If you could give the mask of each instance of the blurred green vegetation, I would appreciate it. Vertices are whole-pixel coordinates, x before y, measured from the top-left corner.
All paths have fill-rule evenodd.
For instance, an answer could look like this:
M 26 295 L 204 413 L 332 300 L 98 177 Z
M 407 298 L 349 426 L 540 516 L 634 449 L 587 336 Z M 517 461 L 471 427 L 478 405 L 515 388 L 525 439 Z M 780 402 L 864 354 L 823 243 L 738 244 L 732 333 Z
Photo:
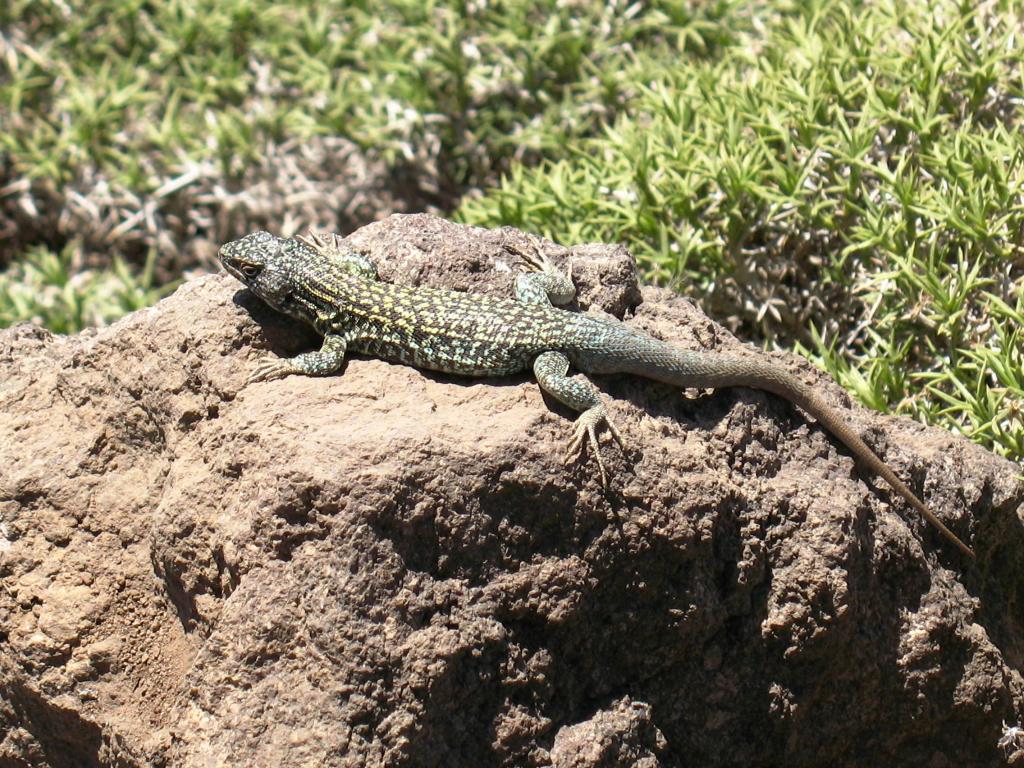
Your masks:
M 130 269 L 121 258 L 116 257 L 110 270 L 74 269 L 75 244 L 71 244 L 58 254 L 42 246 L 31 249 L 24 259 L 14 263 L 10 269 L 0 275 L 0 327 L 27 320 L 42 325 L 57 333 L 75 333 L 86 327 L 104 325 L 129 312 L 151 305 L 171 291 L 175 282 L 156 287 L 153 280 L 153 259 L 149 259 L 141 270 Z
M 237 190 L 247 167 L 272 143 L 341 135 L 429 190 L 460 220 L 484 226 L 514 225 L 567 244 L 585 241 L 623 242 L 637 255 L 645 278 L 686 293 L 745 338 L 802 351 L 828 370 L 864 403 L 948 427 L 1018 461 L 1024 456 L 1024 365 L 1023 142 L 1019 130 L 1022 90 L 1019 4 L 806 0 L 687 2 L 301 2 L 290 4 L 243 0 L 65 2 L 12 0 L 0 9 L 0 189 L 27 182 L 63 192 L 88 177 L 144 197 L 168 184 L 192 161 L 216 165 L 225 191 Z M 64 333 L 106 321 L 163 295 L 149 267 L 110 255 L 110 270 L 98 269 L 74 242 L 29 246 L 0 277 L 0 325 L 29 319 Z

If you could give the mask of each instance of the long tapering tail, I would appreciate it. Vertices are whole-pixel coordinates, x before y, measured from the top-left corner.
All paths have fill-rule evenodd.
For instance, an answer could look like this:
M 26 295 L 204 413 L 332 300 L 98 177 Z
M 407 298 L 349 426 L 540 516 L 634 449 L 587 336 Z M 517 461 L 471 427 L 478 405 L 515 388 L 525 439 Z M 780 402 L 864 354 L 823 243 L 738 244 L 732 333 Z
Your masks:
M 968 556 L 974 558 L 974 552 L 944 524 L 877 455 L 861 438 L 839 411 L 829 405 L 807 386 L 782 369 L 768 362 L 740 356 L 709 354 L 678 349 L 650 339 L 643 346 L 643 352 L 631 361 L 619 357 L 615 369 L 681 387 L 713 388 L 738 386 L 764 390 L 791 401 L 812 416 L 848 448 L 855 458 L 882 478 L 931 524 Z

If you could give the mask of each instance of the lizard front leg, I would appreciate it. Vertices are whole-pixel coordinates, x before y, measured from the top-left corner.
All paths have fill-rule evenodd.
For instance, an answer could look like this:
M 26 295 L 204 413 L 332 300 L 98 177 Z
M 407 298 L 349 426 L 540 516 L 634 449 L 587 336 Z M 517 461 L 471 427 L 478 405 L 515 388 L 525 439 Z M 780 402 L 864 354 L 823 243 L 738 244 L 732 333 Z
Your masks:
M 335 372 L 342 366 L 350 339 L 346 335 L 328 334 L 324 338 L 321 350 L 304 353 L 291 358 L 268 358 L 261 362 L 249 376 L 247 383 L 252 383 L 271 380 L 294 374 L 314 376 L 324 376 Z
M 516 299 L 526 303 L 538 303 L 559 306 L 571 302 L 575 296 L 575 287 L 571 279 L 571 261 L 568 272 L 563 273 L 552 263 L 539 247 L 535 239 L 531 238 L 532 252 L 528 253 L 518 247 L 508 243 L 504 246 L 506 250 L 519 256 L 523 261 L 527 271 L 517 277 L 515 285 Z
M 336 234 L 318 233 L 311 231 L 306 236 L 298 235 L 296 239 L 311 248 L 319 254 L 344 268 L 349 273 L 370 280 L 379 280 L 377 269 L 373 262 L 364 256 L 355 252 L 348 248 L 343 248 L 344 240 Z
M 611 421 L 595 387 L 587 381 L 567 376 L 570 360 L 560 352 L 550 351 L 538 356 L 534 362 L 533 369 L 539 384 L 543 389 L 565 405 L 581 413 L 575 423 L 574 433 L 567 450 L 567 458 L 581 452 L 587 440 L 597 462 L 603 487 L 607 487 L 607 474 L 599 452 L 596 430 L 602 423 L 608 426 L 610 434 L 621 447 L 625 447 L 619 432 Z

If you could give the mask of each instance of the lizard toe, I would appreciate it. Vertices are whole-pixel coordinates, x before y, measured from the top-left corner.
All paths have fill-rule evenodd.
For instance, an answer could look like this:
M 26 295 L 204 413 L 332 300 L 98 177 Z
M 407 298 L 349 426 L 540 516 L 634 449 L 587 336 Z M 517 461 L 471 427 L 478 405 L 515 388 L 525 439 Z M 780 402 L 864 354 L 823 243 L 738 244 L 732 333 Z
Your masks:
M 252 371 L 247 380 L 247 384 L 268 381 L 284 377 L 293 372 L 292 366 L 285 360 L 271 358 L 264 360 Z
M 615 439 L 621 445 L 622 441 L 617 429 L 612 425 L 603 407 L 599 406 L 585 412 L 576 420 L 574 431 L 566 452 L 566 461 L 582 455 L 588 445 L 598 466 L 602 487 L 608 487 L 607 472 L 601 456 L 596 428 L 602 423 L 606 424 Z

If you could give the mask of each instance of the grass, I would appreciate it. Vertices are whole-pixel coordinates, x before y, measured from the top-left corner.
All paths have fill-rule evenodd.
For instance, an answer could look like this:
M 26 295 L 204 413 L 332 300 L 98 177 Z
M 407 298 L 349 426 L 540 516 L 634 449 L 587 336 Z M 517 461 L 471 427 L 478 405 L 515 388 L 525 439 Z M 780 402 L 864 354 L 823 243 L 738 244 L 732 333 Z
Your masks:
M 14 0 L 0 11 L 0 24 L 9 31 L 0 68 L 0 104 L 9 123 L 0 140 L 18 175 L 69 184 L 86 169 L 98 169 L 129 189 L 157 189 L 165 173 L 186 160 L 217 159 L 225 180 L 239 180 L 269 141 L 339 134 L 394 164 L 411 164 L 434 175 L 438 188 L 479 184 L 514 160 L 528 160 L 558 150 L 562 136 L 590 133 L 628 100 L 646 60 L 674 55 L 681 39 L 705 52 L 736 36 L 721 20 L 737 15 L 738 2 L 717 2 L 689 10 L 667 0 L 631 5 L 621 2 L 419 2 L 415 0 L 274 3 L 263 0 L 199 0 L 60 2 L 53 0 Z
M 806 353 L 870 406 L 943 425 L 1018 461 L 1024 458 L 1022 336 L 1024 140 L 1019 135 L 1022 89 L 1018 4 L 815 0 L 612 3 L 581 0 L 302 2 L 287 5 L 261 0 L 13 1 L 0 6 L 0 202 L 0 265 L 0 325 L 28 319 L 65 333 L 110 320 L 161 295 L 168 278 L 208 261 L 215 245 L 256 227 L 342 229 L 387 210 L 428 207 L 483 226 L 514 225 L 564 242 L 623 242 L 637 255 L 644 277 L 690 295 L 741 336 Z M 356 220 L 342 217 L 348 188 L 367 190 Z M 354 147 L 355 171 L 336 159 Z

